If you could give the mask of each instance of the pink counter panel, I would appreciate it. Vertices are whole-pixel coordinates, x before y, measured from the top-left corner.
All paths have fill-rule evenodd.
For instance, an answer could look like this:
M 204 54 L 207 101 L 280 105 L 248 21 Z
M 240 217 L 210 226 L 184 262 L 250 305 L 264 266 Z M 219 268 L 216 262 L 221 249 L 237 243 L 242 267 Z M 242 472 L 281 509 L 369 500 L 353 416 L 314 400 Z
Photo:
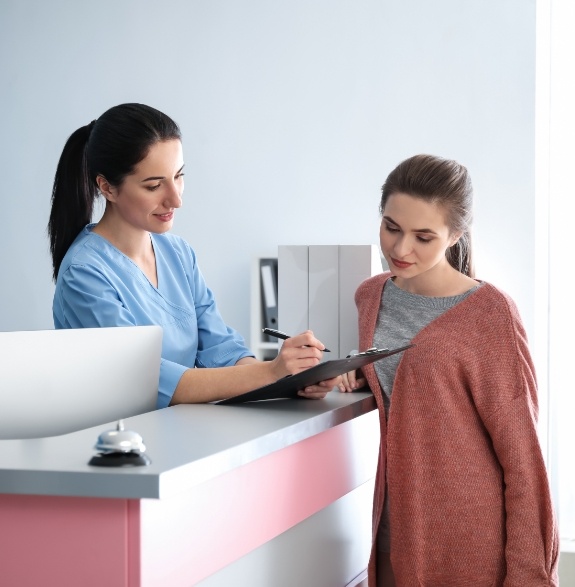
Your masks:
M 55 488 L 53 467 L 42 471 L 37 457 L 32 460 L 36 467 L 1 467 L 0 474 L 0 581 L 1 587 L 37 587 L 41 585 L 63 587 L 184 587 L 189 585 L 279 587 L 303 583 L 316 587 L 351 586 L 366 568 L 370 545 L 371 500 L 378 448 L 378 420 L 371 395 L 330 393 L 324 402 L 298 401 L 289 406 L 289 418 L 281 407 L 252 409 L 245 407 L 203 406 L 212 410 L 180 410 L 178 424 L 186 425 L 189 443 L 212 442 L 212 449 L 201 449 L 194 468 L 188 456 L 163 455 L 156 435 L 163 439 L 174 420 L 164 410 L 131 419 L 127 422 L 144 436 L 152 462 L 151 467 L 114 471 L 78 466 L 77 475 L 88 477 L 71 483 L 81 495 L 69 495 L 69 487 Z M 205 430 L 207 414 L 212 418 L 212 428 L 234 422 L 237 434 L 222 442 L 221 436 L 195 438 L 193 430 Z M 15 456 L 30 452 L 34 446 L 6 445 L 0 442 L 0 466 L 11 459 L 1 457 L 3 447 Z M 44 473 L 50 480 L 50 495 L 32 494 L 31 481 L 40 483 Z M 71 457 L 61 472 L 63 480 L 72 478 Z M 247 432 L 259 418 L 266 418 L 263 429 Z M 8 476 L 22 490 L 10 494 Z M 36 444 L 38 450 L 50 448 L 50 442 Z M 93 476 L 93 495 L 89 494 L 89 477 Z M 133 496 L 115 495 L 127 492 L 131 487 Z M 244 428 L 240 419 L 252 420 Z M 170 434 L 177 441 L 181 431 Z M 279 574 L 270 582 L 276 568 Z

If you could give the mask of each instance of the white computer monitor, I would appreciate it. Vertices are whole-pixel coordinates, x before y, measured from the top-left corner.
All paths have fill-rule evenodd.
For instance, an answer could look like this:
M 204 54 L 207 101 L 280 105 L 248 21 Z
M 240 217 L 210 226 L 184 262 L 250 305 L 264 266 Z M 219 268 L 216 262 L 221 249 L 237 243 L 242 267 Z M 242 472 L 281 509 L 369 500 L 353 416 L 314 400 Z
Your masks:
M 134 326 L 128 327 L 0 332 L 0 439 L 40 438 L 68 433 L 154 410 L 157 402 L 162 336 L 162 329 L 158 326 Z

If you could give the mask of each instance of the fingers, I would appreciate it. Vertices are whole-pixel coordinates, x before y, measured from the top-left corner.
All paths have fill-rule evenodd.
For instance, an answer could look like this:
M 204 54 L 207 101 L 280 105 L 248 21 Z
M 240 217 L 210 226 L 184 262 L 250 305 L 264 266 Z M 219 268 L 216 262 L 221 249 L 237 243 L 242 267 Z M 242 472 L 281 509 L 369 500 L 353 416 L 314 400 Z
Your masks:
M 320 340 L 316 338 L 311 330 L 308 330 L 300 334 L 291 337 L 284 342 L 283 346 L 290 347 L 306 347 L 315 348 L 320 351 L 323 351 L 326 347 Z
M 338 387 L 339 391 L 343 393 L 353 391 L 353 386 L 355 383 L 355 371 L 350 372 L 342 374 L 342 379 Z
M 351 392 L 366 386 L 367 385 L 367 381 L 360 370 L 359 370 L 346 373 L 342 375 L 342 379 L 338 386 L 340 392 Z
M 274 361 L 274 370 L 279 378 L 289 374 L 294 374 L 315 366 L 321 361 L 325 345 L 315 338 L 312 331 L 307 331 L 284 341 L 278 355 Z
M 311 386 L 303 390 L 298 391 L 298 395 L 305 398 L 310 399 L 324 399 L 327 394 L 330 390 L 323 388 L 319 388 L 316 386 Z
M 327 394 L 329 392 L 336 387 L 338 387 L 341 382 L 341 376 L 337 376 L 337 377 L 327 380 L 322 381 L 317 384 L 309 386 L 302 390 L 298 391 L 298 395 L 305 397 L 309 399 L 323 399 Z
M 302 390 L 298 390 L 298 395 L 310 399 L 322 399 L 331 391 L 332 387 L 326 387 L 320 384 L 316 385 L 309 386 Z
M 338 376 L 331 379 L 325 380 L 319 383 L 320 386 L 327 388 L 330 390 L 340 385 L 342 381 L 342 376 Z
M 321 351 L 314 347 L 287 347 L 284 345 L 280 351 L 278 358 L 285 368 L 286 369 L 286 373 L 293 374 L 302 370 L 307 369 L 316 365 L 321 361 L 322 355 Z

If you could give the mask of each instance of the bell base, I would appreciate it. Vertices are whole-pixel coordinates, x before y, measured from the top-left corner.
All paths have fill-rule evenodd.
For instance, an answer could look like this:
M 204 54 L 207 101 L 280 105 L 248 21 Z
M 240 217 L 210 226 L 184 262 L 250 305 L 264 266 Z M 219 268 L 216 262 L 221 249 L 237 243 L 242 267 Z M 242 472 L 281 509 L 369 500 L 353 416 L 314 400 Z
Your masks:
M 109 467 L 125 467 L 146 466 L 152 462 L 146 454 L 131 452 L 126 453 L 122 452 L 114 452 L 110 453 L 101 453 L 93 456 L 90 460 L 88 464 L 92 466 Z

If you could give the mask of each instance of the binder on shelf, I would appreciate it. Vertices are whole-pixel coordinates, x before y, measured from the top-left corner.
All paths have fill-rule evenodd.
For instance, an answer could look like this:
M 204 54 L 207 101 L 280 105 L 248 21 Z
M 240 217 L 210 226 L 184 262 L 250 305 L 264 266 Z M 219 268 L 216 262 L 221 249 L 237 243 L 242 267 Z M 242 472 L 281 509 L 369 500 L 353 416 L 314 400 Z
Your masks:
M 338 314 L 339 332 L 339 344 L 340 356 L 352 349 L 358 348 L 359 341 L 357 309 L 355 303 L 355 293 L 360 284 L 366 279 L 382 272 L 383 268 L 378 245 L 371 244 L 367 245 L 339 245 L 339 278 L 338 289 L 340 298 Z
M 339 349 L 339 324 L 338 319 L 340 300 L 338 285 L 339 272 L 338 267 L 339 245 L 309 245 L 308 250 L 308 311 L 309 327 L 314 333 L 336 356 L 340 356 L 344 350 L 346 354 L 352 347 L 344 349 Z M 327 355 L 324 355 L 324 360 L 328 359 Z
M 278 250 L 278 293 L 279 307 L 281 311 L 278 315 L 279 329 L 291 334 L 300 333 L 309 328 L 309 249 L 308 245 L 279 245 Z
M 278 329 L 278 263 L 277 259 L 271 258 L 260 260 L 260 273 L 263 326 L 269 328 Z M 276 339 L 268 335 L 264 335 L 266 342 L 277 342 Z

